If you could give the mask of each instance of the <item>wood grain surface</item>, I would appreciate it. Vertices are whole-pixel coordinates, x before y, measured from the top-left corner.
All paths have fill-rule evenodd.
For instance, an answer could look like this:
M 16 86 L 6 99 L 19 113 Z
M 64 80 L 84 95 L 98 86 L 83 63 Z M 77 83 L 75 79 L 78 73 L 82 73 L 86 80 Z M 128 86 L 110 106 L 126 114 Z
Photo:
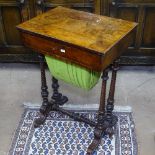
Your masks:
M 51 10 L 19 25 L 17 27 L 22 30 L 31 33 L 38 34 L 45 37 L 63 41 L 69 43 L 97 52 L 104 54 L 108 51 L 124 37 L 133 29 L 135 28 L 137 24 L 133 22 L 125 21 L 120 19 L 116 19 L 104 16 L 102 16 L 75 10 L 62 7 L 58 7 L 56 8 Z

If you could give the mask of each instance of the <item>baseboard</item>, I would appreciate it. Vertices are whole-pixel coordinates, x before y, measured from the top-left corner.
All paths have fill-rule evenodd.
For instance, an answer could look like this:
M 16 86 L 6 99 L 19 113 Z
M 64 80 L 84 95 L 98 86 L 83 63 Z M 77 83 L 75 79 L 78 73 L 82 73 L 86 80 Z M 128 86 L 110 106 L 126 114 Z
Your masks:
M 71 104 L 66 104 L 62 107 L 65 109 L 72 110 L 98 110 L 99 104 L 83 104 L 85 105 L 79 104 L 73 104 L 75 105 Z M 118 105 L 114 107 L 114 111 L 121 112 L 132 112 L 132 107 L 128 106 L 120 106 Z M 23 104 L 25 108 L 32 108 L 36 109 L 40 108 L 41 104 L 37 103 L 24 102 Z

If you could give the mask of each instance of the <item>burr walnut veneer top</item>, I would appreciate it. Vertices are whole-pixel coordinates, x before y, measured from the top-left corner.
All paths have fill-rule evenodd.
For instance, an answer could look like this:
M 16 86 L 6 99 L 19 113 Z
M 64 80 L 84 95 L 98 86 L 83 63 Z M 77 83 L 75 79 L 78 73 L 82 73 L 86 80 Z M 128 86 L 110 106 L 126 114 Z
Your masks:
M 87 51 L 88 52 L 102 56 L 111 51 L 116 53 L 120 54 L 114 54 L 114 57 L 108 60 L 111 61 L 120 55 L 121 51 L 116 51 L 121 49 L 117 45 L 121 42 L 127 46 L 121 45 L 123 46 L 123 50 L 129 46 L 130 42 L 130 34 L 137 24 L 136 23 L 123 20 L 119 19 L 116 19 L 104 16 L 97 15 L 90 13 L 75 10 L 62 7 L 58 7 L 36 17 L 17 26 L 18 29 L 25 34 L 31 37 L 35 36 L 49 40 L 57 41 L 63 43 L 67 43 L 67 46 L 73 46 Z M 107 66 L 103 67 L 103 63 L 100 62 L 102 69 Z M 86 65 L 81 65 L 90 68 L 92 68 Z M 33 45 L 28 45 L 28 46 L 33 48 Z M 36 38 L 31 38 L 30 42 L 31 41 Z M 114 51 L 113 47 L 117 46 Z M 102 70 L 96 68 L 95 70 Z M 49 52 L 47 54 L 51 55 Z M 74 60 L 72 61 L 77 63 Z M 24 43 L 24 38 L 23 41 Z

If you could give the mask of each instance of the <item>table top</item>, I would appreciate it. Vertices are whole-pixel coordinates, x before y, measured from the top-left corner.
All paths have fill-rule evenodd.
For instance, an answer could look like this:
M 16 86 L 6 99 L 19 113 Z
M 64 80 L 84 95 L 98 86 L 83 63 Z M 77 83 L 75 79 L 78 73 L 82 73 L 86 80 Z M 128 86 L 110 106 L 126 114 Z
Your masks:
M 62 41 L 71 44 L 99 53 L 104 54 L 107 52 L 114 46 L 123 38 L 128 34 L 136 27 L 137 23 L 109 17 L 97 15 L 90 13 L 75 10 L 63 7 L 58 7 L 56 8 L 51 10 L 32 19 L 21 24 L 17 26 L 17 28 L 25 32 L 27 32 L 31 34 L 35 34 L 56 40 Z

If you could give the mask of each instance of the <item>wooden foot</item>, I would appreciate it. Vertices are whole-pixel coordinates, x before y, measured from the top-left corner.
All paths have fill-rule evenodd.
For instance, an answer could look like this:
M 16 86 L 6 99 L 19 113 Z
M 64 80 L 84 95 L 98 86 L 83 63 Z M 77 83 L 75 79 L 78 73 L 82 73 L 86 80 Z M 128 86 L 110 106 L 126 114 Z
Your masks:
M 104 133 L 103 130 L 97 129 L 97 127 L 94 131 L 94 138 L 92 142 L 89 146 L 87 150 L 87 155 L 92 155 L 95 150 L 96 150 L 99 145 L 100 144 L 103 133 Z
M 100 143 L 103 136 L 104 135 L 109 135 L 109 137 L 112 137 L 114 133 L 114 126 L 116 125 L 117 121 L 117 117 L 113 115 L 112 116 L 111 122 L 109 122 L 109 121 L 106 114 L 102 115 L 101 112 L 98 117 L 99 117 L 98 119 L 98 123 L 94 131 L 94 138 L 92 142 L 89 146 L 87 151 L 87 155 L 92 155 L 93 153 L 98 147 Z M 100 123 L 99 125 L 99 122 L 102 122 L 102 124 Z
M 39 126 L 45 123 L 47 116 L 40 113 L 39 118 L 35 119 L 34 124 L 34 128 L 38 128 Z
M 39 117 L 40 118 L 35 119 L 34 124 L 34 128 L 40 127 L 39 126 L 44 124 L 46 120 L 46 118 L 47 118 L 50 111 L 54 109 L 53 108 L 54 103 L 51 101 L 47 107 L 45 112 L 43 113 L 40 112 Z

